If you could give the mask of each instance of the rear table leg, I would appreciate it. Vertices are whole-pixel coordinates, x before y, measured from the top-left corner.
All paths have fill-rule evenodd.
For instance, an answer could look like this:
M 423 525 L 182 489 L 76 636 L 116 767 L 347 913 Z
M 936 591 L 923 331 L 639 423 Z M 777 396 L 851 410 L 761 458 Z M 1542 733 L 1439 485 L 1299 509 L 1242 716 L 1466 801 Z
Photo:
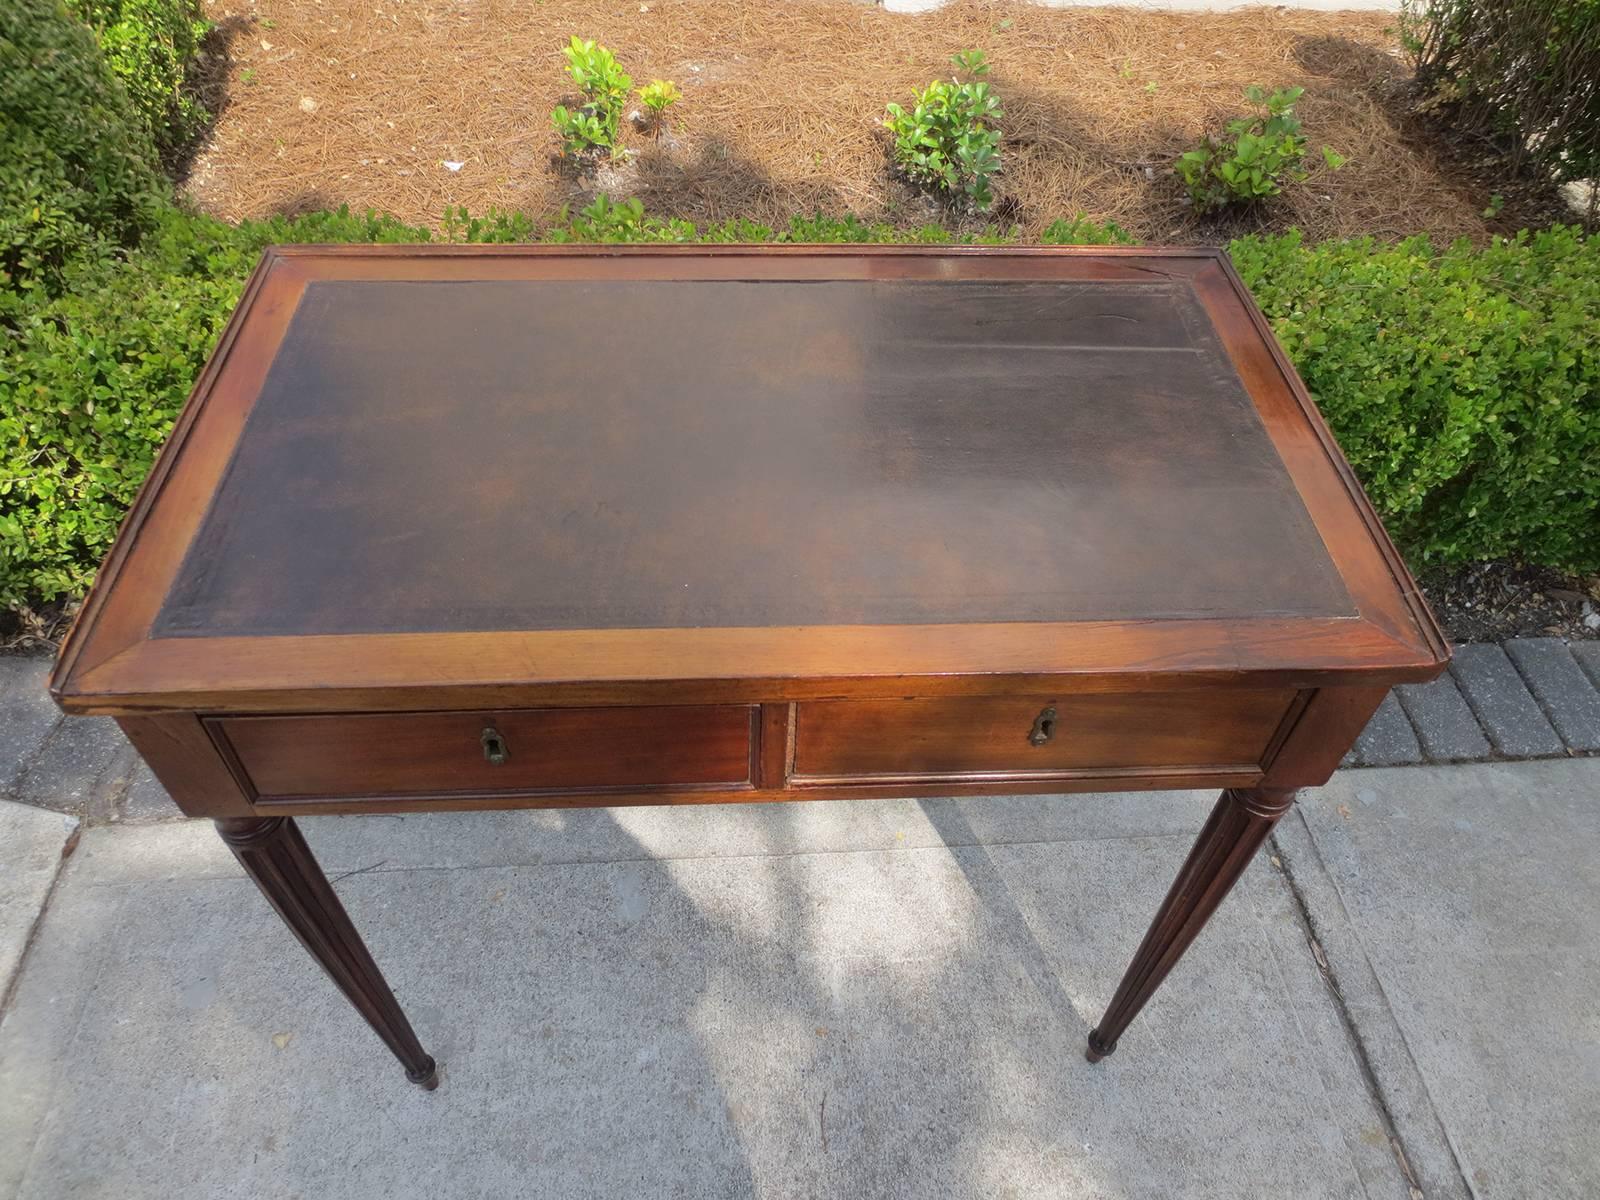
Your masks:
M 1295 798 L 1295 790 L 1257 788 L 1224 790 L 1097 1027 L 1089 1035 L 1086 1056 L 1092 1063 L 1114 1052 L 1118 1040 L 1210 918 L 1282 816 L 1287 813 Z
M 263 818 L 223 818 L 215 821 L 219 834 L 283 920 L 405 1067 L 408 1079 L 431 1091 L 438 1085 L 435 1061 L 424 1052 L 404 1013 L 294 822 L 282 816 Z

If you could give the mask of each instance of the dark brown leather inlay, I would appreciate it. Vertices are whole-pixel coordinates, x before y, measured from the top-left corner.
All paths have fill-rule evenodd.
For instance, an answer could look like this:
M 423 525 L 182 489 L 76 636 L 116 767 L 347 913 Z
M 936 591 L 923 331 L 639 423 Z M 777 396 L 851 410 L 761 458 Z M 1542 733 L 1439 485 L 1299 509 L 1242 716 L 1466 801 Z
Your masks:
M 1354 609 L 1316 531 L 1202 309 L 1185 283 L 349 281 L 309 284 L 216 496 L 156 621 L 157 636 L 666 627 L 1351 615 Z

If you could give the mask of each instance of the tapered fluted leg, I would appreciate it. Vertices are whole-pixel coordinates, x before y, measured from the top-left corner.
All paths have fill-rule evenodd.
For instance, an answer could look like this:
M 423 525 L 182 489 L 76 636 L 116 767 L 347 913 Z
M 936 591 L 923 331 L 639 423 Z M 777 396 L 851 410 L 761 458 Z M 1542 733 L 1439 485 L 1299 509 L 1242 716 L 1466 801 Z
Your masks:
M 1279 819 L 1290 809 L 1296 795 L 1293 790 L 1259 789 L 1225 789 L 1177 877 L 1098 1026 L 1088 1036 L 1087 1059 L 1094 1063 L 1115 1051 L 1117 1041 L 1201 930 L 1250 862 Z
M 404 1013 L 294 822 L 286 817 L 217 819 L 215 826 L 239 862 L 292 931 L 405 1067 L 408 1079 L 430 1091 L 438 1085 L 435 1061 L 424 1052 Z

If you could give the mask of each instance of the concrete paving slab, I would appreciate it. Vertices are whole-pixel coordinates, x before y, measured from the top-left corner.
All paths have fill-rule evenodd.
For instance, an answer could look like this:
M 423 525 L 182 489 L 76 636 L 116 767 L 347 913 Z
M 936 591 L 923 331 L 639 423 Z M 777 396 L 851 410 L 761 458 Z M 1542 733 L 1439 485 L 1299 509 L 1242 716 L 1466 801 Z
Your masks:
M 1449 669 L 1496 750 L 1512 758 L 1531 758 L 1565 754 L 1565 745 L 1542 711 L 1504 650 L 1499 645 L 1488 643 L 1456 645 Z
M 1352 752 L 1361 765 L 1374 766 L 1401 765 L 1422 762 L 1423 753 L 1417 736 L 1394 694 L 1391 690 L 1358 738 Z
M 109 820 L 138 762 L 137 754 L 111 718 L 66 716 L 56 724 L 18 782 L 14 796 L 25 803 L 77 815 L 91 822 Z
M 1553 637 L 1513 639 L 1505 643 L 1506 651 L 1551 723 L 1569 748 L 1578 751 L 1600 751 L 1600 691 L 1590 681 L 1564 640 Z
M 1434 762 L 1475 761 L 1490 757 L 1491 745 L 1448 671 L 1435 680 L 1422 684 L 1399 685 L 1393 690 L 1410 721 L 1427 759 Z
M 476 813 L 469 822 L 440 814 L 396 814 L 308 819 L 301 823 L 316 834 L 316 854 L 330 877 L 353 872 L 505 866 L 524 867 L 642 859 L 686 859 L 926 848 L 943 846 L 1195 835 L 1216 799 L 1209 792 L 1151 792 L 1096 796 L 1047 795 L 748 805 L 719 805 Z M 113 843 L 90 839 L 75 855 L 87 863 L 114 851 L 120 880 L 131 883 L 179 878 L 238 879 L 238 867 L 208 821 L 188 821 L 166 828 L 127 826 Z
M 0 796 L 11 797 L 25 767 L 37 753 L 46 736 L 62 715 L 45 690 L 51 660 L 42 656 L 0 655 Z
M 0 800 L 0 999 L 8 993 L 29 938 L 61 866 L 63 850 L 78 824 L 75 819 L 13 802 Z
M 161 784 L 154 776 L 147 764 L 140 760 L 133 766 L 133 775 L 118 806 L 118 819 L 133 822 L 145 822 L 178 819 L 183 815 Z
M 1271 845 L 1290 877 L 1317 946 L 1330 966 L 1329 977 L 1356 1038 L 1364 1064 L 1391 1120 L 1398 1155 L 1404 1161 L 1407 1178 L 1427 1200 L 1472 1200 L 1441 1121 L 1435 1113 L 1426 1083 L 1416 1065 L 1352 921 L 1312 839 L 1299 804 L 1276 828 Z
M 1600 857 L 1600 759 L 1347 772 L 1301 799 L 1299 809 L 1354 937 L 1324 946 L 1362 1041 L 1372 1043 L 1370 1012 L 1389 1013 L 1403 1035 L 1404 1052 L 1423 1082 L 1466 1187 L 1477 1200 L 1537 1196 L 1557 1200 L 1600 1195 L 1600 1038 L 1594 1018 L 1600 985 Z M 1404 1094 L 1407 1086 L 1391 1089 L 1393 1061 L 1371 1060 L 1384 1092 Z M 1390 1105 L 1407 1146 L 1421 1141 L 1402 1110 Z M 1291 869 L 1300 880 L 1300 862 L 1290 853 Z
M 1600 641 L 1573 642 L 1569 649 L 1593 685 L 1600 689 Z
M 1080 1049 L 1212 800 L 1208 794 L 795 805 L 304 821 L 311 842 L 332 869 L 374 866 L 337 886 L 443 1071 L 436 1094 L 416 1090 L 243 879 L 219 871 L 222 846 L 203 823 L 91 829 L 63 876 L 0 1032 L 0 1197 L 338 1196 L 345 1200 L 403 1195 L 954 1197 L 1404 1197 L 1408 1194 L 1346 1031 L 1307 947 L 1305 926 L 1286 878 L 1262 859 L 1108 1062 L 1089 1066 Z

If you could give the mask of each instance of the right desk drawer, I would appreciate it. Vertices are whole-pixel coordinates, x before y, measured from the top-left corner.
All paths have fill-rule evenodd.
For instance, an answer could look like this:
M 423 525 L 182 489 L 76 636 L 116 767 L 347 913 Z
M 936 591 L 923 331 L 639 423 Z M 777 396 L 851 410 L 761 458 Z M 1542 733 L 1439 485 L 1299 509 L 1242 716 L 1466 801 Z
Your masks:
M 1296 699 L 1295 689 L 1230 690 L 979 698 L 807 702 L 797 708 L 793 779 L 799 784 L 866 779 L 894 779 L 910 782 L 1002 775 L 1033 777 L 1062 773 L 1148 769 L 1257 770 Z

